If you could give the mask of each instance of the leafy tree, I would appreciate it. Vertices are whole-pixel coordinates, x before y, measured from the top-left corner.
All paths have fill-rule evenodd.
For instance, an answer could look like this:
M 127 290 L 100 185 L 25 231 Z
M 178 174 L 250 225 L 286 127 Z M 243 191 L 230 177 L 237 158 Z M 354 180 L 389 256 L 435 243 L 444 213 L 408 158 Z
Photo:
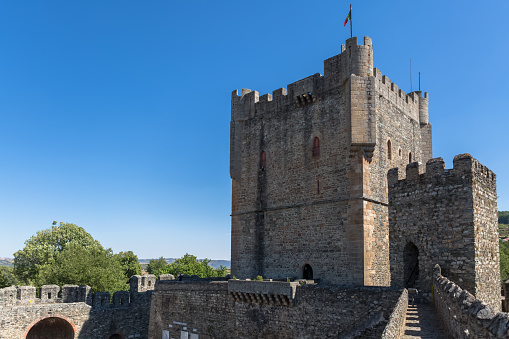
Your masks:
M 25 248 L 14 254 L 14 273 L 22 283 L 37 286 L 48 284 L 55 284 L 61 286 L 65 284 L 85 284 L 90 286 L 93 292 L 102 291 L 108 291 L 112 293 L 116 291 L 129 289 L 125 273 L 137 268 L 131 261 L 137 257 L 131 252 L 121 253 L 114 255 L 110 249 L 104 249 L 101 244 L 82 228 L 73 224 L 62 223 L 58 226 L 54 224 L 52 228 L 38 232 L 25 242 Z
M 5 266 L 0 266 L 0 288 L 2 288 L 17 284 L 17 282 L 16 277 L 15 277 L 13 272 L 13 268 Z
M 508 278 L 509 278 L 509 242 L 499 241 L 500 261 L 500 267 L 501 279 L 502 281 Z
M 167 272 L 176 276 L 180 274 L 191 275 L 196 275 L 202 278 L 211 277 L 218 277 L 226 275 L 226 267 L 222 266 L 218 269 L 214 269 L 209 265 L 210 261 L 209 259 L 198 260 L 196 256 L 187 254 L 185 256 L 179 259 L 176 259 L 174 263 L 168 265 Z
M 153 274 L 159 277 L 159 275 L 168 273 L 168 269 L 167 267 L 168 265 L 166 261 L 163 257 L 158 258 L 160 259 L 150 259 L 149 263 L 147 267 L 147 270 L 149 274 Z
M 61 286 L 66 284 L 89 285 L 93 292 L 104 291 L 108 291 L 112 293 L 119 290 L 127 290 L 128 286 L 121 263 L 113 254 L 110 249 L 105 250 L 101 247 L 94 247 L 84 248 L 79 244 L 75 242 L 71 242 L 59 253 L 46 264 L 42 266 L 39 272 L 38 279 L 43 284 L 55 284 Z
M 498 223 L 501 224 L 509 224 L 509 211 L 498 211 Z
M 115 257 L 120 263 L 124 273 L 124 275 L 127 279 L 128 283 L 131 276 L 136 275 L 140 275 L 142 267 L 137 256 L 131 251 L 125 252 L 120 252 L 114 255 Z
M 177 277 L 179 274 L 188 275 L 196 275 L 201 278 L 214 277 L 221 277 L 226 275 L 227 268 L 221 265 L 218 269 L 213 269 L 209 264 L 211 260 L 207 259 L 199 260 L 194 255 L 186 254 L 183 258 L 177 259 L 171 264 L 167 264 L 165 260 L 162 257 L 158 259 L 151 259 L 149 263 L 148 270 L 149 274 L 154 274 L 158 277 L 162 274 L 172 274 Z
M 74 224 L 66 223 L 61 223 L 57 227 L 54 222 L 52 228 L 40 231 L 25 242 L 25 247 L 21 250 L 14 253 L 14 273 L 21 283 L 26 284 L 32 284 L 39 287 L 43 282 L 37 280 L 39 276 L 39 271 L 43 265 L 47 264 L 51 260 L 55 260 L 56 256 L 65 249 L 71 241 L 85 249 L 95 247 L 102 249 L 101 244 L 82 228 Z

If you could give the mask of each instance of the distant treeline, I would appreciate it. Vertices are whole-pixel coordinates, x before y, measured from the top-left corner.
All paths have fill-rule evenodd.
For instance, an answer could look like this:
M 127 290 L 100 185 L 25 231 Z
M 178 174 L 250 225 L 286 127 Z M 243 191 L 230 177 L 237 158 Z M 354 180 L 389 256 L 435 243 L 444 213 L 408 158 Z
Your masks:
M 498 214 L 498 223 L 501 224 L 509 224 L 509 211 L 499 211 Z
M 208 263 L 209 266 L 215 269 L 219 268 L 220 266 L 224 266 L 229 269 L 232 263 L 228 260 L 210 260 Z M 139 261 L 143 268 L 146 269 L 146 267 L 152 259 L 139 259 Z M 176 258 L 164 258 L 164 259 L 167 263 L 171 264 L 175 262 Z

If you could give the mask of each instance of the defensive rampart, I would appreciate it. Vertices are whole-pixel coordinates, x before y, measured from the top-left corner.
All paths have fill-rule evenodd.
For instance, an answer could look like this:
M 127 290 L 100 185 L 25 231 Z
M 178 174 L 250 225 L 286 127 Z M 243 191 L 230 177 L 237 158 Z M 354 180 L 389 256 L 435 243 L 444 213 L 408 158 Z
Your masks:
M 500 281 L 496 192 L 496 175 L 467 153 L 454 157 L 453 168 L 446 171 L 443 158 L 436 158 L 428 161 L 425 168 L 419 163 L 411 163 L 406 168 L 406 174 L 396 168 L 389 171 L 388 175 L 389 195 L 389 222 L 391 274 L 391 282 L 393 286 L 419 288 L 420 294 L 429 298 L 431 292 L 433 264 L 440 264 L 445 274 L 498 311 L 500 310 Z
M 93 339 L 100 339 L 109 338 L 113 335 L 118 335 L 122 338 L 147 338 L 151 294 L 156 282 L 155 276 L 151 275 L 133 276 L 130 281 L 131 291 L 116 291 L 111 298 L 110 292 L 98 292 L 92 295 L 90 287 L 83 285 L 64 285 L 61 291 L 59 285 L 45 285 L 40 287 L 38 295 L 34 286 L 14 286 L 0 289 L 0 339 L 14 339 L 25 338 L 30 331 L 38 331 L 37 325 L 49 320 L 48 324 L 39 327 L 46 331 L 50 322 L 67 324 L 74 333 L 74 338 Z M 162 278 L 170 279 L 174 277 L 170 276 Z M 58 328 L 54 331 L 59 332 Z
M 406 310 L 407 295 L 405 290 L 382 287 L 351 287 L 323 286 L 309 282 L 255 281 L 238 280 L 220 281 L 209 281 L 198 280 L 189 282 L 179 281 L 159 281 L 152 296 L 149 335 L 151 339 L 184 337 L 195 338 L 328 338 L 396 338 L 401 328 Z
M 487 304 L 445 277 L 441 275 L 441 270 L 439 265 L 435 266 L 433 281 L 433 302 L 441 321 L 448 333 L 453 338 L 509 338 L 509 313 L 497 312 Z

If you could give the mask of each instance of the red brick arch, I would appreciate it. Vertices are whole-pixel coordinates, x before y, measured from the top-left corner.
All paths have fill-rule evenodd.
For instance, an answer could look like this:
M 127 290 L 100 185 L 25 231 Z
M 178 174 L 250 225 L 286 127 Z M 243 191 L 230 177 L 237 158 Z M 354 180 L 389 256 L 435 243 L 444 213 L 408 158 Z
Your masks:
M 67 317 L 62 315 L 56 314 L 49 314 L 39 318 L 35 321 L 33 322 L 29 325 L 24 333 L 22 338 L 26 338 L 27 335 L 34 325 L 43 320 L 49 318 L 59 318 L 64 320 L 68 322 L 72 327 L 75 334 L 77 333 L 77 329 L 73 321 Z

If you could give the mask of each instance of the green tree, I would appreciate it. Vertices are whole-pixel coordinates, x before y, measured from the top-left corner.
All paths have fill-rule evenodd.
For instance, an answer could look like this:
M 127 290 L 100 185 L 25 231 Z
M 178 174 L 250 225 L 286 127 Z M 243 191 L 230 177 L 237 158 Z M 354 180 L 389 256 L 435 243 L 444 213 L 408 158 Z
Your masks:
M 198 260 L 196 256 L 188 254 L 179 259 L 176 259 L 174 263 L 168 265 L 167 272 L 176 276 L 180 274 L 191 275 L 196 275 L 202 278 L 213 277 L 220 277 L 226 275 L 226 267 L 222 266 L 218 269 L 214 269 L 209 265 L 210 261 L 209 259 Z
M 509 211 L 498 211 L 498 223 L 501 224 L 509 224 Z
M 101 244 L 82 228 L 74 224 L 66 223 L 61 223 L 57 227 L 54 222 L 52 228 L 40 231 L 25 242 L 25 247 L 21 250 L 14 253 L 14 273 L 20 282 L 24 284 L 32 284 L 39 287 L 43 282 L 37 280 L 39 275 L 39 270 L 52 259 L 54 260 L 59 253 L 64 250 L 69 243 L 73 242 L 85 249 L 93 247 L 102 248 Z
M 4 266 L 0 266 L 0 288 L 2 288 L 17 284 L 17 280 L 15 276 L 14 275 L 13 268 L 11 267 Z
M 130 262 L 135 256 L 128 253 L 115 256 L 110 249 L 104 249 L 101 244 L 82 228 L 74 224 L 60 223 L 59 227 L 55 225 L 50 229 L 40 231 L 25 242 L 25 247 L 14 254 L 14 272 L 16 276 L 22 283 L 33 285 L 37 287 L 46 284 L 55 284 L 61 286 L 65 284 L 82 284 L 89 285 L 93 292 L 102 291 L 108 291 L 112 293 L 116 291 L 129 289 L 125 274 L 130 268 Z M 124 260 L 125 266 L 121 265 Z
M 149 263 L 147 267 L 147 270 L 149 274 L 153 274 L 159 277 L 159 275 L 168 273 L 168 265 L 166 261 L 163 257 L 158 258 L 160 259 L 150 259 Z
M 120 252 L 114 255 L 116 259 L 120 262 L 124 275 L 127 279 L 128 283 L 131 276 L 135 275 L 141 275 L 141 270 L 142 268 L 138 258 L 131 250 L 126 252 Z
M 66 284 L 89 285 L 94 293 L 100 291 L 108 291 L 112 293 L 119 290 L 127 290 L 128 286 L 121 263 L 113 254 L 110 249 L 105 250 L 101 247 L 97 247 L 82 248 L 81 245 L 75 242 L 71 242 L 59 253 L 40 268 L 39 273 L 38 280 L 45 284 L 55 284 L 61 286 Z
M 509 278 L 509 242 L 499 241 L 500 263 L 500 267 L 501 279 L 502 281 Z

